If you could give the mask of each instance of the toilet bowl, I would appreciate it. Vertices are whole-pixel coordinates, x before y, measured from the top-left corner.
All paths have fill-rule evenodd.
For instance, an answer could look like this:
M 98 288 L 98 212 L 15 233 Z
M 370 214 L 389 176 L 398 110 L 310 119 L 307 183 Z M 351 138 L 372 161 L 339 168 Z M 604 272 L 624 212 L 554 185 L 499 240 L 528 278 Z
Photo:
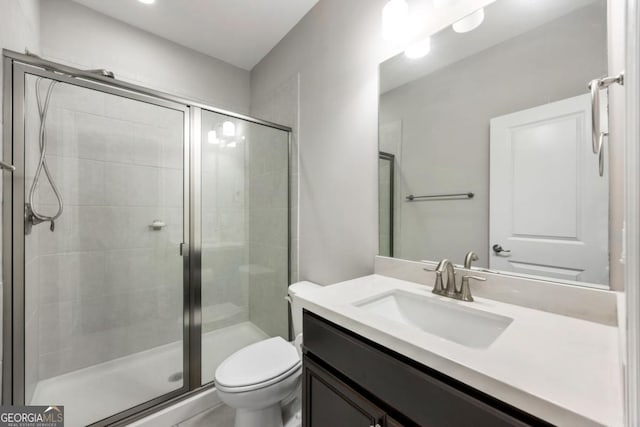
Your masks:
M 310 290 L 318 289 L 319 285 L 308 282 L 300 282 L 290 285 L 287 300 L 290 301 L 295 341 L 290 343 L 280 337 L 273 337 L 250 345 L 241 349 L 230 356 L 219 365 L 215 373 L 215 382 L 218 395 L 223 402 L 236 410 L 235 427 L 283 427 L 281 402 L 288 400 L 299 388 L 302 370 L 301 354 L 302 332 L 302 311 L 297 296 Z

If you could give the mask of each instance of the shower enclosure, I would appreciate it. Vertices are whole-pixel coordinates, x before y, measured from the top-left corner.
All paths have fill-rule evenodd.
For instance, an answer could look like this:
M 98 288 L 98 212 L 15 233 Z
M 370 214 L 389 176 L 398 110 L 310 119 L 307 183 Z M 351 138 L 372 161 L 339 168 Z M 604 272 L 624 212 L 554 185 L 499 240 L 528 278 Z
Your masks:
M 4 51 L 5 110 L 3 160 L 15 166 L 15 172 L 3 172 L 3 404 L 65 405 L 66 426 L 118 424 L 200 389 L 211 387 L 216 367 L 227 356 L 242 347 L 272 335 L 289 336 L 288 310 L 284 299 L 289 281 L 289 128 L 209 107 L 33 57 Z

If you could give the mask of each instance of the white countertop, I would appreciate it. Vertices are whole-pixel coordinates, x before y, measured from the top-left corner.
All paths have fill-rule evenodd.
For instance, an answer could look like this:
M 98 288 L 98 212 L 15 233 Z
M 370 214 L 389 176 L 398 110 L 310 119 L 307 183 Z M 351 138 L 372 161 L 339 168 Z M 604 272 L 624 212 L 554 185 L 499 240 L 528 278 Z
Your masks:
M 432 295 L 430 287 L 379 275 L 371 275 L 314 290 L 300 295 L 301 304 L 304 308 L 356 333 L 551 423 L 562 426 L 623 426 L 622 374 L 620 365 L 618 328 L 597 323 L 482 298 L 470 303 Z M 514 320 L 489 348 L 481 349 L 467 347 L 401 323 L 395 322 L 353 305 L 357 301 L 397 289 L 432 298 L 443 299 L 454 304 L 469 305 L 475 309 L 510 317 Z

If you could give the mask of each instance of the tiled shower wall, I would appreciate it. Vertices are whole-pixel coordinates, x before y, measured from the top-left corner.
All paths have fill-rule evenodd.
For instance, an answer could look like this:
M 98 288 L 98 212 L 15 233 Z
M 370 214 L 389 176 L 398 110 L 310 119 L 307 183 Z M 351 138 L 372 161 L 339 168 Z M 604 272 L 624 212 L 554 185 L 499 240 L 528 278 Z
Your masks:
M 26 239 L 26 276 L 27 308 L 26 341 L 28 398 L 36 381 L 182 339 L 182 258 L 179 254 L 179 245 L 182 241 L 183 155 L 183 116 L 181 112 L 59 83 L 54 89 L 47 124 L 48 141 L 47 156 L 51 171 L 64 199 L 64 212 L 55 225 L 55 232 L 50 232 L 48 224 L 39 224 Z M 26 154 L 27 176 L 33 176 L 39 157 L 37 134 L 38 118 L 33 93 L 34 79 L 29 79 L 27 95 L 27 131 Z M 55 197 L 42 175 L 35 203 L 45 212 L 56 212 Z M 150 226 L 155 219 L 168 223 L 166 228 L 155 232 Z
M 288 133 L 264 126 L 252 126 L 248 137 L 249 169 L 249 236 L 250 240 L 249 251 L 250 264 L 253 270 L 249 276 L 249 310 L 250 320 L 270 336 L 281 336 L 288 339 L 288 308 L 285 298 L 287 294 L 288 276 L 288 200 L 287 196 L 288 162 Z

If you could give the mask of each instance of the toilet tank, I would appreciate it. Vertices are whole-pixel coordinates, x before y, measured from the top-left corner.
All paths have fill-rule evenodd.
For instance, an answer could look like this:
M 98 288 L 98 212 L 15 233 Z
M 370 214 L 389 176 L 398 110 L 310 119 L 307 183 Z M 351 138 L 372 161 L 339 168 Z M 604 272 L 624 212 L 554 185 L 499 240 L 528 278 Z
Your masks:
M 323 286 L 310 282 L 302 281 L 290 285 L 288 289 L 288 299 L 290 303 L 293 326 L 294 338 L 302 333 L 302 308 L 298 296 L 302 295 L 307 292 L 317 290 Z

